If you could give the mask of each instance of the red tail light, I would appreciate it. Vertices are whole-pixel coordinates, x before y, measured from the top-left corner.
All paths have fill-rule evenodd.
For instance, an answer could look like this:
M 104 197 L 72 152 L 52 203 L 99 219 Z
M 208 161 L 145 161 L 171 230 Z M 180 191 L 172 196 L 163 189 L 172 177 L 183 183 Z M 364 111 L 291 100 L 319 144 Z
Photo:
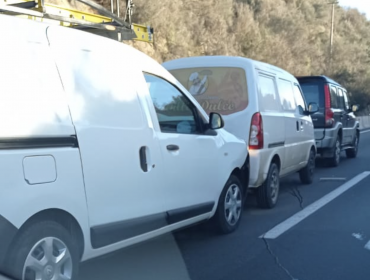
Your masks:
M 264 144 L 263 133 L 263 126 L 262 117 L 260 113 L 255 113 L 252 118 L 250 130 L 249 149 L 255 150 L 258 149 L 262 149 Z
M 334 113 L 331 108 L 331 101 L 329 85 L 325 84 L 327 85 L 324 85 L 325 99 L 325 126 L 328 127 L 332 127 L 334 123 Z

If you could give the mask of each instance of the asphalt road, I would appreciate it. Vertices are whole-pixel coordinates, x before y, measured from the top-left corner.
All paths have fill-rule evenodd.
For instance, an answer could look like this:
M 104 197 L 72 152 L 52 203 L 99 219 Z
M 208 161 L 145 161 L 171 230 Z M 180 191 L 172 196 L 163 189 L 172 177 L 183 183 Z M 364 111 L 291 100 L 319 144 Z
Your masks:
M 278 205 L 273 210 L 263 210 L 258 208 L 252 195 L 248 199 L 240 226 L 236 232 L 230 235 L 218 235 L 208 222 L 134 246 L 109 255 L 86 262 L 80 268 L 80 280 L 141 279 L 180 280 L 184 279 L 201 280 L 245 279 L 262 280 L 296 279 L 301 280 L 345 280 L 349 279 L 360 280 L 370 280 L 370 175 L 356 184 L 352 184 L 353 178 L 366 171 L 370 171 L 370 132 L 361 133 L 359 153 L 357 159 L 346 159 L 344 153 L 339 168 L 330 168 L 318 162 L 314 184 L 307 186 L 301 185 L 297 174 L 283 179 L 281 183 L 281 192 Z M 350 185 L 348 190 L 341 194 L 330 202 L 290 228 L 287 219 L 298 212 L 313 209 L 309 205 L 341 189 Z M 288 229 L 275 239 L 259 238 L 281 223 Z

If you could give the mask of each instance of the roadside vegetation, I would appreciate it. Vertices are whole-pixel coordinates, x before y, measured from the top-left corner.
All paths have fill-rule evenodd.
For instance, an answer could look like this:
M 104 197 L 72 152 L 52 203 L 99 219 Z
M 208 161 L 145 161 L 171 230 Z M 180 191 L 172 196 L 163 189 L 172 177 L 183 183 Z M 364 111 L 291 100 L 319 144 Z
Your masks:
M 204 55 L 238 55 L 262 61 L 276 65 L 298 76 L 303 75 L 326 75 L 336 80 L 347 88 L 352 96 L 352 102 L 361 105 L 362 113 L 369 114 L 370 102 L 370 23 L 363 14 L 353 8 L 348 10 L 336 5 L 333 52 L 331 68 L 329 61 L 329 54 L 331 19 L 331 7 L 326 0 L 163 0 L 159 1 L 135 0 L 136 9 L 133 20 L 138 23 L 149 24 L 154 27 L 155 35 L 155 43 L 151 45 L 147 43 L 137 42 L 129 43 L 160 62 L 182 57 Z M 97 2 L 110 9 L 110 0 L 98 0 Z M 120 11 L 125 11 L 123 6 Z

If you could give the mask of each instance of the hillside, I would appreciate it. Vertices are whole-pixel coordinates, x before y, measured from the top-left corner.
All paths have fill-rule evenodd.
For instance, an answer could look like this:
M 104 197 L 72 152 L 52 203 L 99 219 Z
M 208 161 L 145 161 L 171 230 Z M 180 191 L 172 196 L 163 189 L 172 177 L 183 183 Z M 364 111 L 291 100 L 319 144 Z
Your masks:
M 363 109 L 370 105 L 370 23 L 365 16 L 353 9 L 347 10 L 336 6 L 335 29 L 332 69 L 329 69 L 329 51 L 331 8 L 327 0 L 163 0 L 159 1 L 135 0 L 136 10 L 133 20 L 138 23 L 149 24 L 155 29 L 155 43 L 151 45 L 140 42 L 130 43 L 160 62 L 176 58 L 197 55 L 237 55 L 267 62 L 283 68 L 296 75 L 316 75 L 325 74 L 339 81 L 352 93 L 353 101 L 361 104 Z M 110 0 L 98 0 L 99 3 L 109 8 Z

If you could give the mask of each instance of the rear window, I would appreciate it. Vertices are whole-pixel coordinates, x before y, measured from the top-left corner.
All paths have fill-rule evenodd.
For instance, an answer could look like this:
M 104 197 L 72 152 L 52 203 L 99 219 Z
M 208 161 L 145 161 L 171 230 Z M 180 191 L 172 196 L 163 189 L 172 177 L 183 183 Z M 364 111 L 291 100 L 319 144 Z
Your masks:
M 301 82 L 300 83 L 307 104 L 312 103 L 312 102 L 317 103 L 320 107 L 324 107 L 324 94 L 323 83 L 307 82 L 309 83 Z
M 190 68 L 171 70 L 170 71 L 174 76 L 194 97 L 200 104 L 207 113 L 213 112 L 217 112 L 224 115 L 227 115 L 241 111 L 247 108 L 248 104 L 248 95 L 246 75 L 244 69 L 227 67 L 208 67 L 206 68 Z

